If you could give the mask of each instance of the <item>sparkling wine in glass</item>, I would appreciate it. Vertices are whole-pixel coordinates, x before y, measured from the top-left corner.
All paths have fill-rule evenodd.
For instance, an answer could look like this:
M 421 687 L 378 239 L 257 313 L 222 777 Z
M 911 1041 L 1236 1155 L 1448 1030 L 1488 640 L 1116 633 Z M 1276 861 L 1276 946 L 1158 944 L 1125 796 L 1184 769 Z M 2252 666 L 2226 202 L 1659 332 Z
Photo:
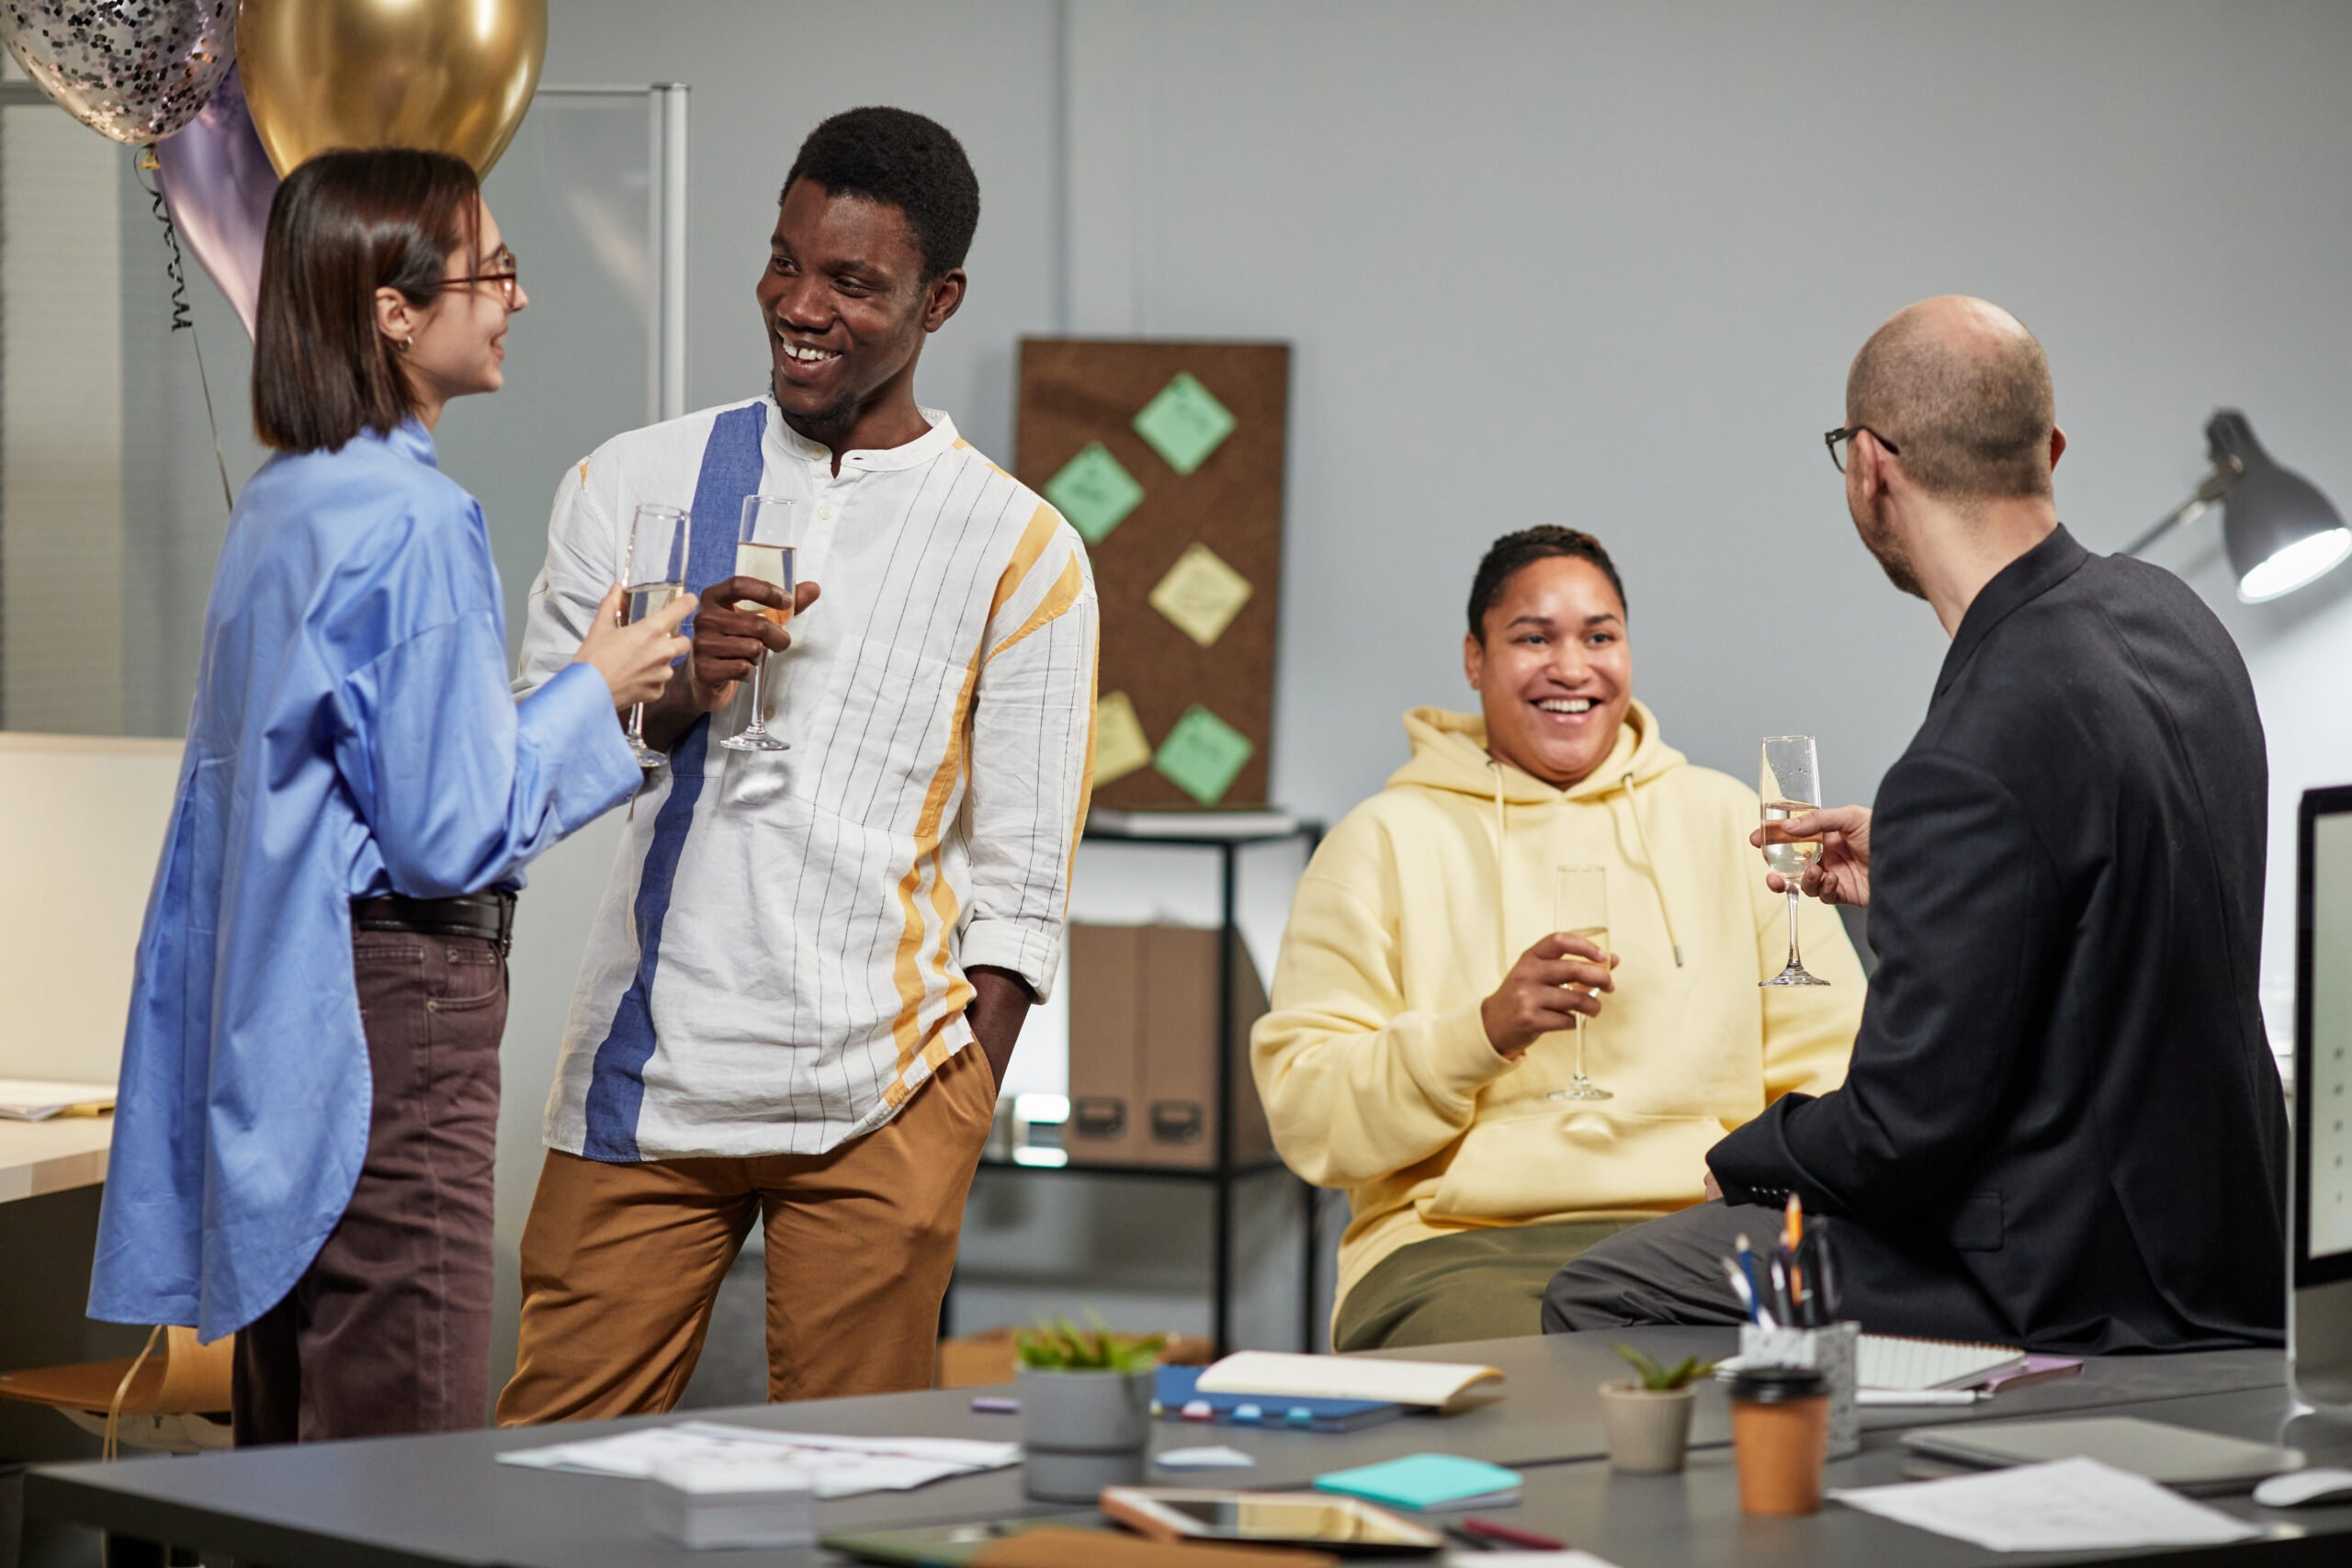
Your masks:
M 634 512 L 621 612 L 621 625 L 632 625 L 666 608 L 684 592 L 690 543 L 690 517 L 687 509 L 658 503 L 640 503 Z M 643 738 L 644 704 L 639 702 L 629 708 L 626 739 L 642 772 L 650 777 L 667 765 L 663 753 L 647 745 Z
M 1605 868 L 1592 865 L 1561 867 L 1557 871 L 1555 931 L 1588 938 L 1606 954 L 1609 946 Z M 1567 1087 L 1551 1092 L 1549 1098 L 1556 1100 L 1592 1101 L 1612 1100 L 1612 1093 L 1595 1085 L 1586 1075 L 1584 1058 L 1587 1017 L 1581 1011 L 1576 1015 L 1575 1071 Z
M 795 587 L 795 547 L 786 542 L 792 535 L 795 513 L 795 501 L 785 497 L 751 495 L 742 502 L 735 565 L 737 576 L 752 578 L 779 588 L 784 603 L 781 608 L 750 601 L 739 601 L 735 608 L 754 613 L 780 627 L 792 619 Z M 789 742 L 767 730 L 763 680 L 768 656 L 764 649 L 753 660 L 751 680 L 751 717 L 743 730 L 721 742 L 727 749 L 752 753 L 789 750 Z
M 1830 983 L 1807 973 L 1802 963 L 1799 943 L 1799 880 L 1807 865 L 1821 852 L 1819 836 L 1799 839 L 1775 825 L 1818 808 L 1822 801 L 1815 739 L 1808 736 L 1765 737 L 1761 749 L 1761 815 L 1766 839 L 1764 856 L 1770 870 L 1783 877 L 1788 901 L 1789 951 L 1786 965 L 1777 976 L 1758 983 L 1763 987 L 1826 986 Z

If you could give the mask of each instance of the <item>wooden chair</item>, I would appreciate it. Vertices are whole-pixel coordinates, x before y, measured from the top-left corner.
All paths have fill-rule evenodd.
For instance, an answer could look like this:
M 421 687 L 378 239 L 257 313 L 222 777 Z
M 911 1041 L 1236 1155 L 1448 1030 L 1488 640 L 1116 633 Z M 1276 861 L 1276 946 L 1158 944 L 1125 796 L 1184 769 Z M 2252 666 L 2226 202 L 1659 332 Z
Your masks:
M 0 1373 L 0 1398 L 54 1408 L 76 1425 L 102 1438 L 109 1460 L 124 1448 L 181 1454 L 231 1448 L 230 1410 L 233 1335 L 202 1346 L 191 1327 L 158 1326 L 138 1357 Z

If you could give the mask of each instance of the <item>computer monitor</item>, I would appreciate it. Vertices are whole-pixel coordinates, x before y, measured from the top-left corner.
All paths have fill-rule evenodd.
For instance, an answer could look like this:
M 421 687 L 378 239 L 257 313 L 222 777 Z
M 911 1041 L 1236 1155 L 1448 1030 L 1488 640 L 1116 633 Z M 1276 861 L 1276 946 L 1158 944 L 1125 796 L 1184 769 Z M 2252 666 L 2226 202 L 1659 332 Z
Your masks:
M 2352 785 L 2305 792 L 2298 819 L 2294 1164 L 2291 1198 L 2290 1339 L 2290 1376 L 2299 1398 L 2317 1409 L 2352 1419 Z

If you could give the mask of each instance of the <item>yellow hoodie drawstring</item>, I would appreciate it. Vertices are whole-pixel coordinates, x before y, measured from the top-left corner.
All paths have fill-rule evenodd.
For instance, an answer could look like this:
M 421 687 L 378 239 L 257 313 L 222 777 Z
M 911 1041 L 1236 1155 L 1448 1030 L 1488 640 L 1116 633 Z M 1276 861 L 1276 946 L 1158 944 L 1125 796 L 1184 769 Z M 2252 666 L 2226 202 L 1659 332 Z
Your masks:
M 1643 852 L 1650 863 L 1651 878 L 1658 895 L 1660 907 L 1675 963 L 1679 969 L 1684 965 L 1683 954 L 1673 924 L 1664 877 L 1647 837 L 1639 805 L 1634 791 L 1634 774 L 1629 770 L 1621 780 Z M 1499 800 L 1499 781 L 1498 777 L 1498 789 Z
M 1492 779 L 1497 865 L 1496 887 L 1497 930 L 1500 972 L 1507 976 L 1512 968 L 1515 956 L 1510 950 L 1504 881 L 1507 874 L 1505 801 L 1499 763 L 1490 757 L 1486 764 Z

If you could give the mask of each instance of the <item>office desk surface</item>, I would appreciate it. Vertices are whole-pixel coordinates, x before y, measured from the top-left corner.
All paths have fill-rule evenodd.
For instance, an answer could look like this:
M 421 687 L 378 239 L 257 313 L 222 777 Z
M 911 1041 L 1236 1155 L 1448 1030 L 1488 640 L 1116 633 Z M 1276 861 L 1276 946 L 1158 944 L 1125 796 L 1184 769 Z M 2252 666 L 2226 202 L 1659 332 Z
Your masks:
M 539 1472 L 495 1463 L 495 1453 L 646 1424 L 643 1420 L 48 1468 L 28 1477 L 28 1511 L 266 1562 L 384 1564 L 490 1562 L 523 1565 L 680 1563 L 689 1556 L 651 1538 L 642 1525 L 640 1486 L 627 1481 Z M 1595 1385 L 1616 1371 L 1611 1335 L 1489 1342 L 1422 1354 L 1498 1364 L 1510 1378 L 1504 1400 L 1453 1417 L 1411 1417 L 1351 1434 L 1319 1435 L 1180 1423 L 1157 1425 L 1154 1450 L 1222 1441 L 1255 1456 L 1252 1470 L 1153 1473 L 1161 1483 L 1264 1487 L 1299 1484 L 1320 1472 L 1416 1451 L 1444 1450 L 1516 1465 L 1556 1465 L 1530 1477 L 1529 1523 L 1555 1517 L 1554 1505 L 1536 1503 L 1538 1473 L 1546 1497 L 1557 1474 L 1567 1516 L 1582 1521 L 1602 1506 L 1614 1529 L 1623 1496 L 1635 1516 L 1646 1493 L 1609 1488 L 1602 1453 Z M 2274 1351 L 2097 1360 L 2079 1377 L 2017 1391 L 1973 1409 L 1873 1410 L 1874 1429 L 2120 1405 L 2165 1418 L 2237 1398 L 2252 1404 L 2210 1406 L 2233 1419 L 2282 1407 L 2283 1357 Z M 699 1416 L 800 1431 L 1018 1438 L 1018 1418 L 973 1414 L 967 1390 L 695 1413 Z M 827 1531 L 955 1522 L 1069 1510 L 1023 1499 L 1018 1468 L 922 1488 L 837 1500 L 822 1510 Z M 1647 1329 L 1621 1336 L 1659 1356 L 1726 1351 L 1730 1330 Z M 1728 1419 L 1722 1393 L 1702 1390 L 1693 1438 L 1718 1455 L 1699 1464 L 1727 1465 Z M 831 1560 L 815 1553 L 731 1554 L 729 1563 L 814 1563 Z M 1870 1465 L 1893 1437 L 1881 1429 L 1855 1465 Z M 1709 1529 L 1700 1508 L 1682 1529 Z M 1742 1535 L 1723 1549 L 1746 1551 Z
M 1732 1450 L 1717 1448 L 1693 1453 L 1685 1474 L 1665 1477 L 1618 1476 L 1602 1461 L 1551 1466 L 1527 1474 L 1524 1501 L 1508 1518 L 1596 1553 L 1623 1568 L 1805 1568 L 1826 1563 L 1924 1568 L 2097 1562 L 2086 1554 L 1995 1553 L 1830 1503 L 1816 1516 L 1786 1519 L 1747 1517 L 1739 1512 Z M 2145 1556 L 2182 1568 L 2248 1562 L 2272 1568 L 2352 1562 L 2352 1506 L 2278 1510 L 2262 1508 L 2244 1495 L 2203 1500 L 2267 1529 L 2266 1540 L 2224 1547 L 2117 1554 L 2127 1561 Z M 2112 1411 L 2272 1442 L 2285 1440 L 2305 1450 L 2313 1464 L 2352 1465 L 2352 1427 L 2289 1421 L 2292 1402 L 2283 1387 L 2183 1397 L 2115 1406 Z M 1828 1487 L 1867 1486 L 1907 1480 L 1897 1432 L 1880 1430 L 1866 1435 L 1861 1454 L 1826 1467 Z M 1941 1424 L 1923 1418 L 1914 1427 Z M 1922 1417 L 1952 1412 L 1918 1411 Z
M 113 1121 L 111 1116 L 62 1117 L 36 1122 L 0 1119 L 0 1203 L 99 1183 L 105 1180 Z

